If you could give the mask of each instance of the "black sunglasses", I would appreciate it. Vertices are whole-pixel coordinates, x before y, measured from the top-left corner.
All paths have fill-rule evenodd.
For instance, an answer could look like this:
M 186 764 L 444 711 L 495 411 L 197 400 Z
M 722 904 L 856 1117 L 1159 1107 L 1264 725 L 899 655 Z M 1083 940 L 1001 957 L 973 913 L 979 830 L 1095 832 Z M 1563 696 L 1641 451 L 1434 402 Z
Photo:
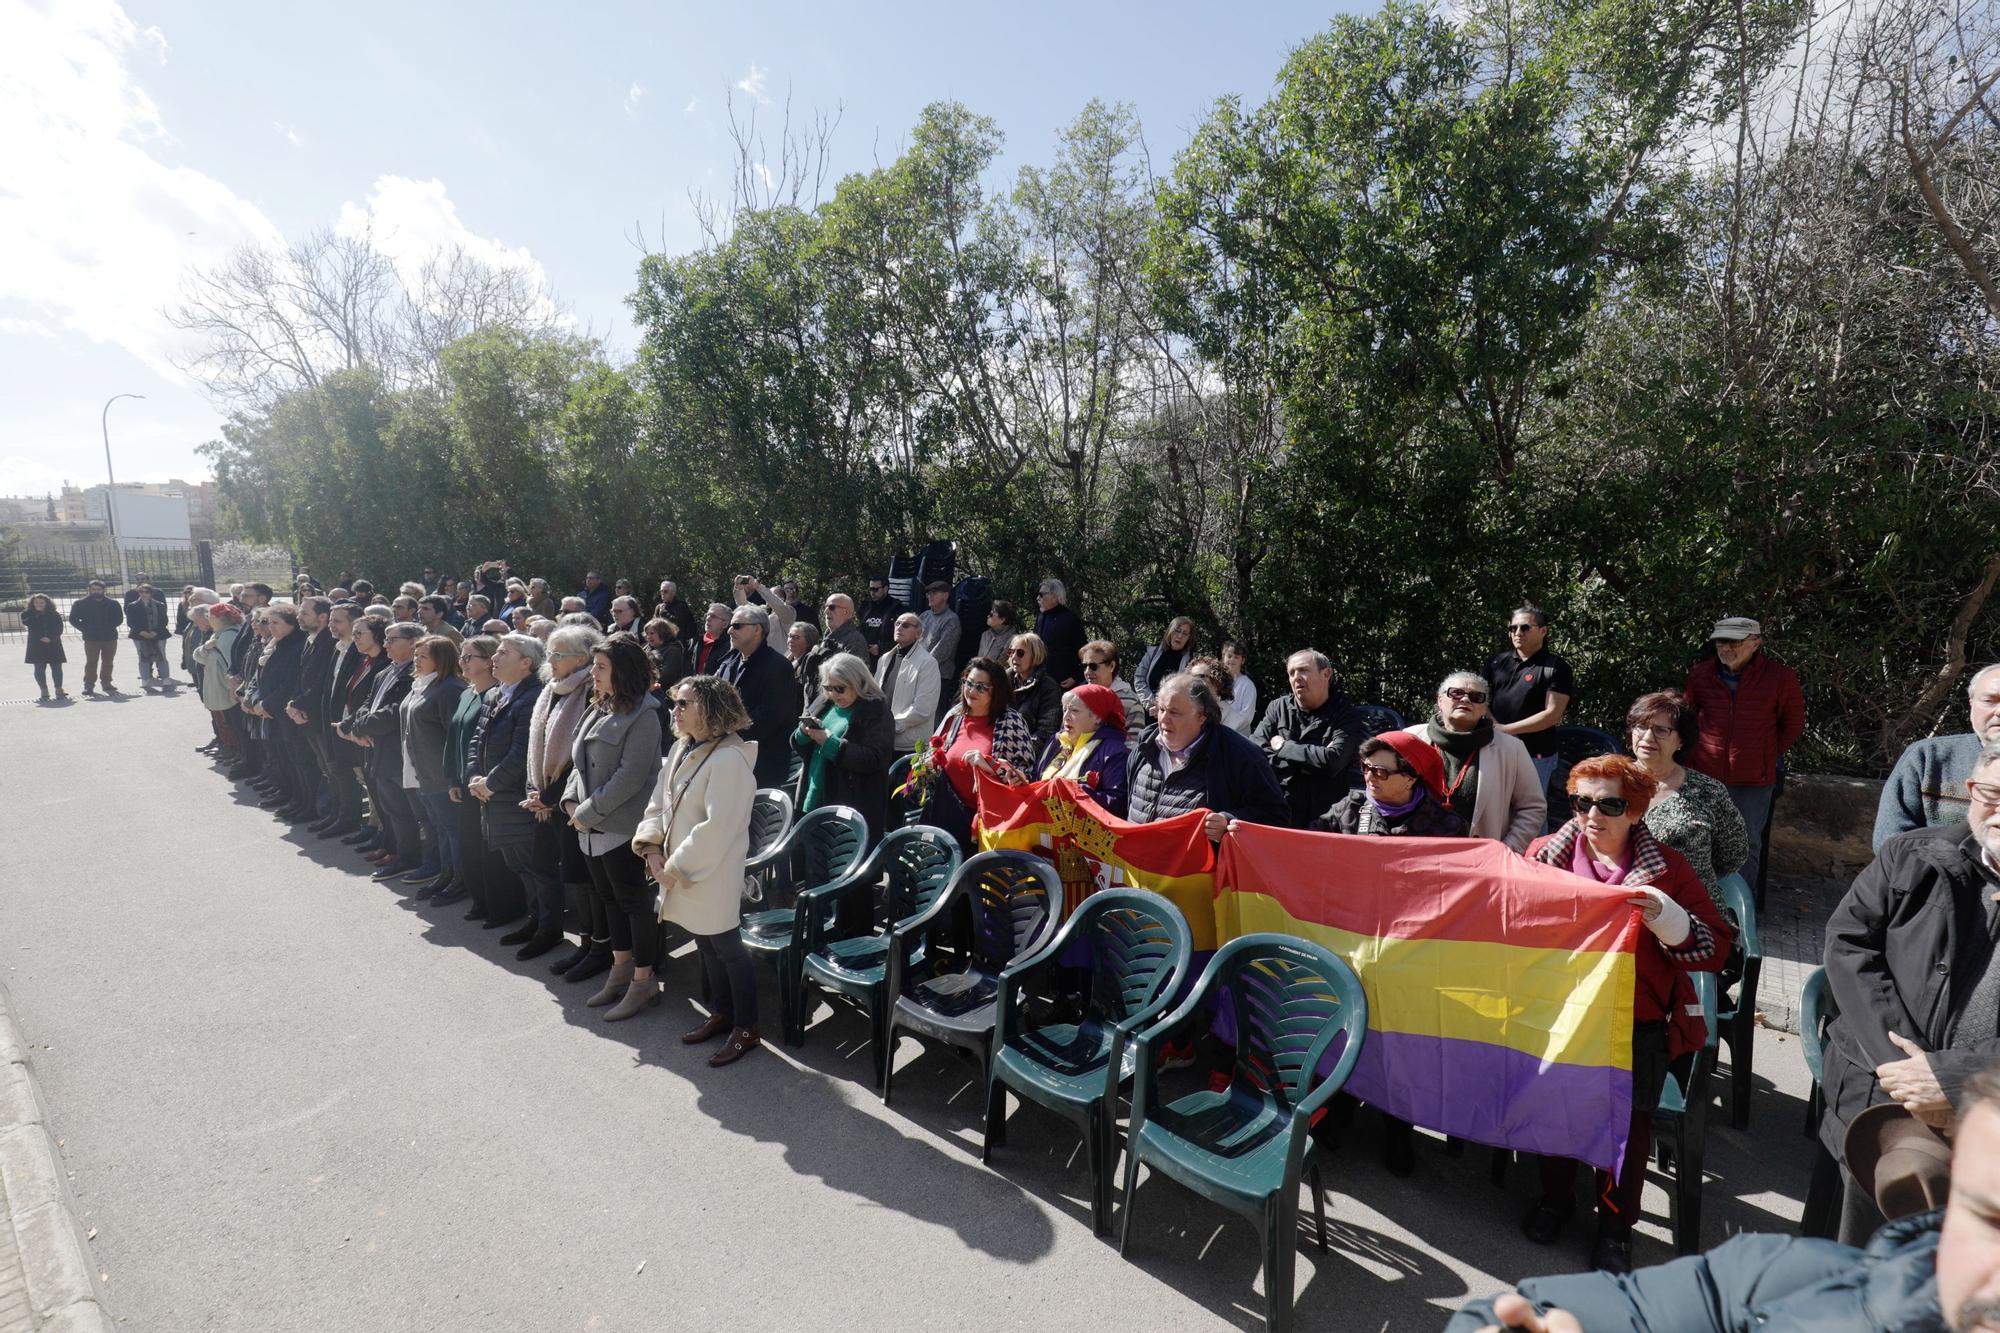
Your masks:
M 1513 624 L 1508 627 L 1508 632 L 1511 634 L 1528 632 L 1538 627 L 1530 623 L 1525 623 L 1521 624 Z
M 1485 703 L 1489 697 L 1486 693 L 1458 688 L 1450 688 L 1443 692 L 1447 698 L 1459 702 Z
M 1629 810 L 1630 801 L 1624 797 L 1593 798 L 1585 796 L 1571 796 L 1571 806 L 1580 813 L 1587 814 L 1594 810 L 1608 817 L 1616 818 L 1623 815 Z

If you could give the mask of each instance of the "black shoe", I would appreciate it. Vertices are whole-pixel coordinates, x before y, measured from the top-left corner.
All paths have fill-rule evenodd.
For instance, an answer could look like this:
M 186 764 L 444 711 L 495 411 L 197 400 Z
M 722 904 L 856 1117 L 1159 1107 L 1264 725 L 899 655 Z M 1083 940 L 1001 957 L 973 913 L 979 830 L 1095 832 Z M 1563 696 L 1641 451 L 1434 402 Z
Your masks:
M 611 951 L 607 948 L 600 950 L 594 946 L 592 950 L 583 960 L 567 970 L 563 975 L 564 980 L 573 983 L 583 981 L 609 971 L 613 962 Z
M 103 691 L 108 696 L 115 696 L 123 693 L 117 687 L 106 681 L 103 685 Z
M 362 825 L 354 825 L 342 838 L 343 845 L 356 846 L 373 841 L 377 835 L 374 830 Z
M 337 816 L 328 816 L 322 815 L 312 821 L 307 830 L 317 835 L 333 827 L 337 820 Z
M 199 754 L 210 755 L 214 755 L 217 751 L 218 745 L 215 741 L 204 745 L 194 747 L 195 752 Z
M 439 867 L 420 865 L 403 875 L 403 882 L 415 885 L 423 885 L 433 887 L 443 877 Z
M 433 906 L 441 906 L 458 902 L 469 896 L 469 890 L 454 880 L 447 880 L 441 891 L 435 894 L 431 900 Z
M 451 876 L 441 874 L 429 878 L 420 884 L 413 896 L 415 900 L 433 899 L 445 892 L 452 884 Z
M 551 972 L 557 975 L 564 975 L 573 967 L 580 966 L 588 956 L 591 950 L 591 943 L 586 936 L 573 951 L 550 965 Z
M 1558 1239 L 1575 1210 L 1574 1199 L 1555 1201 L 1544 1198 L 1536 1203 L 1522 1221 L 1522 1233 L 1535 1244 L 1548 1245 Z
M 498 943 L 503 946 L 516 946 L 530 941 L 538 933 L 532 917 L 514 930 L 499 938 Z
M 395 879 L 408 872 L 409 868 L 397 862 L 392 860 L 373 872 L 370 876 L 371 880 L 380 881 Z
M 560 932 L 535 933 L 530 939 L 515 955 L 518 960 L 532 959 L 548 952 L 562 942 L 564 937 Z
M 96 692 L 95 686 L 91 684 L 86 684 L 82 690 L 83 697 L 93 697 Z
M 495 930 L 511 925 L 517 918 L 489 913 L 482 928 L 486 930 Z M 528 921 L 531 926 L 533 918 L 529 917 Z
M 314 818 L 315 810 L 311 805 L 301 802 L 279 808 L 278 815 L 295 823 L 304 823 Z
M 1594 1245 L 1592 1264 L 1594 1269 L 1617 1275 L 1628 1275 L 1633 1268 L 1630 1233 L 1601 1230 Z
M 1391 1175 L 1400 1178 L 1407 1178 L 1414 1173 L 1416 1165 L 1413 1128 L 1408 1122 L 1392 1119 L 1385 1125 L 1384 1164 Z
M 337 837 L 343 840 L 357 831 L 358 826 L 340 821 L 317 829 L 316 836 L 322 840 Z
M 289 798 L 281 791 L 273 789 L 270 794 L 264 796 L 258 803 L 260 807 L 269 810 L 277 810 L 289 804 Z

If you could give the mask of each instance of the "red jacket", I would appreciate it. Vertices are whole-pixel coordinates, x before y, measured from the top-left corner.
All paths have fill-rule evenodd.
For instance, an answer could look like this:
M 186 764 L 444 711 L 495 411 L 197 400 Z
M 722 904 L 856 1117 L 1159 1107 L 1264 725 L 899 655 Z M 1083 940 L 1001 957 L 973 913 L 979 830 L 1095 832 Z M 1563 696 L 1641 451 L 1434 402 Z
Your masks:
M 1655 887 L 1674 899 L 1692 917 L 1690 937 L 1677 949 L 1669 951 L 1650 930 L 1641 928 L 1635 952 L 1634 1018 L 1637 1023 L 1667 1019 L 1670 1025 L 1669 1053 L 1674 1057 L 1700 1046 L 1707 1035 L 1698 1007 L 1689 972 L 1721 970 L 1733 947 L 1733 931 L 1683 855 L 1657 840 L 1640 822 L 1632 830 L 1633 863 L 1624 883 L 1628 888 Z M 1582 833 L 1574 818 L 1561 828 L 1530 843 L 1525 856 L 1568 871 L 1575 841 Z
M 1693 665 L 1684 690 L 1697 713 L 1700 733 L 1693 749 L 1679 756 L 1683 764 L 1731 786 L 1774 786 L 1777 762 L 1802 735 L 1805 724 L 1804 700 L 1798 677 L 1792 669 L 1761 650 L 1747 664 L 1733 693 L 1721 678 L 1718 660 L 1711 657 Z

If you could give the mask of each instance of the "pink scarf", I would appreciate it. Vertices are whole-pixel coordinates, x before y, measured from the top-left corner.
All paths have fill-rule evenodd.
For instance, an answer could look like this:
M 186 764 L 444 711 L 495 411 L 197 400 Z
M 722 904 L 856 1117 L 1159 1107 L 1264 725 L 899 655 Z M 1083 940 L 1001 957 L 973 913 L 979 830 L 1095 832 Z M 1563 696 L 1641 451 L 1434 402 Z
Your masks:
M 1608 867 L 1591 854 L 1585 837 L 1577 836 L 1574 841 L 1569 868 L 1574 874 L 1608 885 L 1622 885 L 1631 869 L 1633 862 L 1632 848 L 1629 842 L 1618 866 L 1614 868 Z

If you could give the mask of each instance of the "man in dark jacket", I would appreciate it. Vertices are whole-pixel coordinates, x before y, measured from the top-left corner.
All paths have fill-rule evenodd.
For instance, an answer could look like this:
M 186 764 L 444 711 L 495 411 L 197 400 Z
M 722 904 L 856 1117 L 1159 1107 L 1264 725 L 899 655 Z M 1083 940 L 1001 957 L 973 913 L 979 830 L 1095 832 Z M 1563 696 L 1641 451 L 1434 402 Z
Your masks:
M 1079 658 L 1087 639 L 1080 617 L 1067 605 L 1067 589 L 1059 579 L 1047 579 L 1039 586 L 1036 631 L 1048 651 L 1043 670 L 1066 691 L 1082 682 Z
M 390 665 L 380 673 L 366 707 L 353 718 L 348 734 L 369 748 L 369 769 L 384 823 L 391 835 L 392 857 L 371 876 L 378 880 L 389 880 L 416 869 L 423 853 L 417 815 L 403 784 L 400 705 L 412 687 L 414 647 L 423 632 L 415 623 L 399 622 L 387 627 L 383 646 Z
M 169 686 L 173 683 L 164 651 L 165 642 L 171 637 L 167 605 L 150 583 L 140 585 L 125 608 L 125 625 L 138 653 L 138 672 L 143 692 L 152 693 L 156 686 Z
M 809 711 L 819 698 L 819 670 L 829 658 L 843 652 L 858 656 L 865 662 L 870 660 L 866 635 L 856 621 L 855 607 L 851 597 L 843 593 L 832 593 L 826 597 L 823 608 L 825 623 L 823 636 L 808 653 L 805 666 L 804 707 Z
M 585 610 L 596 618 L 601 626 L 610 624 L 610 606 L 613 596 L 612 588 L 605 584 L 599 571 L 591 570 L 586 573 L 583 587 L 575 594 L 583 600 Z
M 1296 652 L 1286 661 L 1290 694 L 1271 701 L 1251 738 L 1267 754 L 1287 798 L 1293 828 L 1304 828 L 1358 784 L 1357 747 L 1368 731 L 1359 712 L 1333 687 L 1331 663 L 1324 653 L 1308 648 Z
M 718 665 L 714 674 L 735 686 L 750 717 L 750 726 L 739 734 L 758 745 L 754 776 L 759 788 L 783 788 L 790 761 L 790 736 L 799 719 L 802 699 L 790 663 L 768 644 L 770 615 L 762 606 L 747 605 L 734 608 L 728 627 L 731 649 Z
M 1536 1278 L 1497 1298 L 1468 1305 L 1447 1325 L 1447 1333 L 1516 1329 L 1531 1333 L 1622 1330 L 1632 1333 L 1705 1333 L 1752 1328 L 1761 1333 L 1959 1333 L 2000 1329 L 2000 1071 L 1988 1070 L 1969 1081 L 1959 1112 L 1947 1207 L 1907 1217 L 1881 1229 L 1863 1250 L 1819 1239 L 1743 1233 L 1702 1254 L 1622 1275 L 1595 1273 Z
M 1848 1124 L 1867 1106 L 1893 1099 L 1930 1124 L 1949 1112 L 1971 1074 L 2000 1058 L 2000 866 L 2000 743 L 1986 745 L 1971 780 L 1968 824 L 1915 829 L 1890 839 L 1836 908 L 1826 927 L 1825 973 L 1839 1015 L 1831 1024 L 1823 1058 L 1822 1083 L 1826 1106 L 1820 1129 L 1821 1149 L 1842 1162 Z M 1880 1215 L 1845 1171 L 1840 1239 L 1852 1244 L 1872 1230 Z
M 1128 764 L 1128 820 L 1142 824 L 1171 818 L 1199 808 L 1211 811 L 1206 827 L 1210 839 L 1219 842 L 1231 818 L 1287 828 L 1290 811 L 1276 776 L 1255 743 L 1222 723 L 1221 704 L 1207 684 L 1192 674 L 1182 673 L 1165 678 L 1156 697 L 1160 726 L 1132 752 Z
M 116 653 L 118 629 L 124 620 L 124 612 L 119 603 L 106 595 L 106 586 L 102 580 L 92 580 L 88 586 L 87 595 L 73 603 L 68 619 L 70 625 L 78 630 L 84 640 L 85 660 L 84 695 L 94 695 L 96 682 L 101 677 L 107 694 L 118 693 L 112 681 L 112 671 Z
M 331 604 L 326 597 L 314 595 L 302 599 L 298 606 L 299 627 L 304 639 L 298 687 L 285 711 L 296 729 L 294 735 L 302 756 L 301 768 L 309 790 L 304 803 L 310 806 L 316 819 L 313 832 L 321 832 L 320 822 L 337 816 L 326 729 L 326 713 L 336 656 L 340 649 L 329 623 Z
M 1760 622 L 1744 617 L 1727 617 L 1715 623 L 1710 637 L 1714 655 L 1697 663 L 1688 674 L 1684 692 L 1698 714 L 1699 735 L 1694 745 L 1680 756 L 1683 763 L 1724 783 L 1748 830 L 1750 851 L 1740 872 L 1753 889 L 1757 884 L 1779 761 L 1804 732 L 1805 718 L 1802 690 L 1796 673 L 1763 650 Z
M 244 632 L 239 634 L 231 650 L 229 671 L 232 685 L 240 684 L 244 675 L 245 661 L 251 648 L 257 641 L 255 635 L 249 632 L 252 613 L 257 608 L 269 604 L 273 593 L 268 584 L 259 582 L 245 585 L 237 601 L 245 616 Z
M 882 654 L 895 647 L 894 625 L 897 618 L 909 610 L 890 594 L 886 576 L 871 576 L 868 587 L 868 600 L 859 608 L 858 617 L 867 647 L 863 659 L 873 671 Z
M 259 803 L 289 820 L 304 817 L 303 803 L 308 795 L 306 776 L 311 766 L 310 755 L 301 749 L 298 730 L 286 711 L 300 688 L 302 656 L 305 643 L 296 606 L 274 602 L 266 611 L 271 638 L 246 705 L 247 712 L 265 721 L 266 772 L 278 789 Z
M 685 648 L 693 641 L 698 632 L 698 624 L 695 612 L 679 595 L 677 584 L 670 580 L 663 580 L 659 586 L 659 601 L 654 609 L 653 618 L 668 620 L 674 627 L 675 636 Z

